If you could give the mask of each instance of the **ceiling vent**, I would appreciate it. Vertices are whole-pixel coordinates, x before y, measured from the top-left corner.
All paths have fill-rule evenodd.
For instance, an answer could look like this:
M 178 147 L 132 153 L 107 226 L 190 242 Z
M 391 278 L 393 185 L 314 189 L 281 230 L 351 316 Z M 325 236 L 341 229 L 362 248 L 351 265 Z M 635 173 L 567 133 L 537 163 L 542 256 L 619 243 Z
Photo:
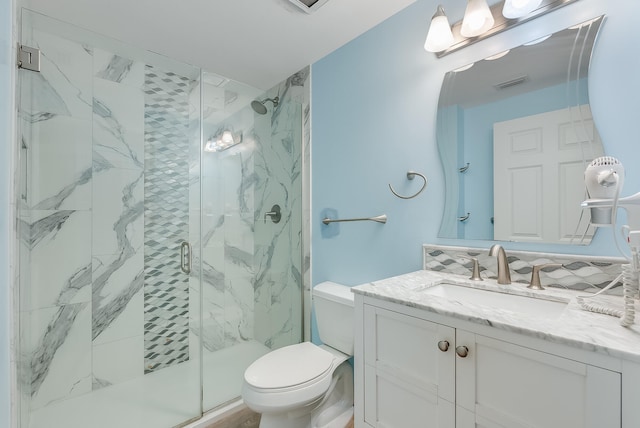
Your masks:
M 288 0 L 294 4 L 307 13 L 310 14 L 314 12 L 327 2 L 329 0 Z
M 523 75 L 497 84 L 493 86 L 498 90 L 503 90 L 524 83 L 530 79 L 527 75 Z

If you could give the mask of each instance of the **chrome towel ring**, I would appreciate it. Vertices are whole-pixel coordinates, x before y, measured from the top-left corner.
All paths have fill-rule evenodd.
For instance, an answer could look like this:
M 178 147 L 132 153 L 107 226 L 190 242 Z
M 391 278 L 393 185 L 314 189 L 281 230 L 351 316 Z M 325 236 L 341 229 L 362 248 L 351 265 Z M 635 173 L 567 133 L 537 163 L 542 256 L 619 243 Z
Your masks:
M 426 187 L 427 183 L 427 178 L 423 174 L 413 171 L 408 171 L 407 174 L 407 178 L 408 180 L 412 180 L 414 179 L 416 175 L 420 177 L 424 180 L 424 182 L 422 186 L 418 192 L 413 195 L 409 196 L 403 196 L 397 193 L 389 183 L 389 187 L 392 193 L 397 197 L 403 199 L 410 199 L 414 198 L 420 194 Z

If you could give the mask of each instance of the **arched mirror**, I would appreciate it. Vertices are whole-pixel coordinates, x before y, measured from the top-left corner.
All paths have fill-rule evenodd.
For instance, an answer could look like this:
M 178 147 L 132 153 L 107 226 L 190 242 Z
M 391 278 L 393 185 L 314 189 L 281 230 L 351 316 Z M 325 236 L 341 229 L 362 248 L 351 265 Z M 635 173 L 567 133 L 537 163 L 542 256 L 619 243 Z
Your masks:
M 443 238 L 474 239 L 548 243 L 589 244 L 594 230 L 589 226 L 589 212 L 581 210 L 580 203 L 585 197 L 583 178 L 584 169 L 592 159 L 603 154 L 603 148 L 591 115 L 588 92 L 589 62 L 598 31 L 605 19 L 601 16 L 450 72 L 445 75 L 438 105 L 437 142 L 446 182 L 445 208 L 439 234 Z

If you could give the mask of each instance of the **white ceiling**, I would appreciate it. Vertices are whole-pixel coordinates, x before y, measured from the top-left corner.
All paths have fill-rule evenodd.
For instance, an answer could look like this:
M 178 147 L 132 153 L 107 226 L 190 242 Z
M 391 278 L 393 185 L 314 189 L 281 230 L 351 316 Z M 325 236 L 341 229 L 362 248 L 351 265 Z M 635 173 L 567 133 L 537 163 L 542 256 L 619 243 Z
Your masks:
M 134 46 L 158 53 L 264 90 L 268 89 L 297 71 L 315 62 L 417 0 L 330 0 L 313 14 L 307 14 L 286 0 L 24 0 L 21 4 L 28 8 L 58 19 L 128 43 Z M 425 17 L 426 26 L 430 17 Z

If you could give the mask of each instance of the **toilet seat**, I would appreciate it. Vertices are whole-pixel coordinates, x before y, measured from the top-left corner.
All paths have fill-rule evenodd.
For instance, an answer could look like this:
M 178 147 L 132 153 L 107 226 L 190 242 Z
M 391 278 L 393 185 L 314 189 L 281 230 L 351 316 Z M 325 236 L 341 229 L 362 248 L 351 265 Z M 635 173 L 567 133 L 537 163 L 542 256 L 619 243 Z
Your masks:
M 261 412 L 268 411 L 285 411 L 314 403 L 322 397 L 331 384 L 333 372 L 336 366 L 345 361 L 347 357 L 340 358 L 334 353 L 308 342 L 304 342 L 275 350 L 256 360 L 245 372 L 244 381 L 242 389 L 242 396 L 246 404 L 255 411 Z
M 244 375 L 246 382 L 254 389 L 267 392 L 300 387 L 310 383 L 315 383 L 329 374 L 336 356 L 309 342 L 304 342 L 298 344 L 284 347 L 273 351 L 261 357 L 247 368 Z

